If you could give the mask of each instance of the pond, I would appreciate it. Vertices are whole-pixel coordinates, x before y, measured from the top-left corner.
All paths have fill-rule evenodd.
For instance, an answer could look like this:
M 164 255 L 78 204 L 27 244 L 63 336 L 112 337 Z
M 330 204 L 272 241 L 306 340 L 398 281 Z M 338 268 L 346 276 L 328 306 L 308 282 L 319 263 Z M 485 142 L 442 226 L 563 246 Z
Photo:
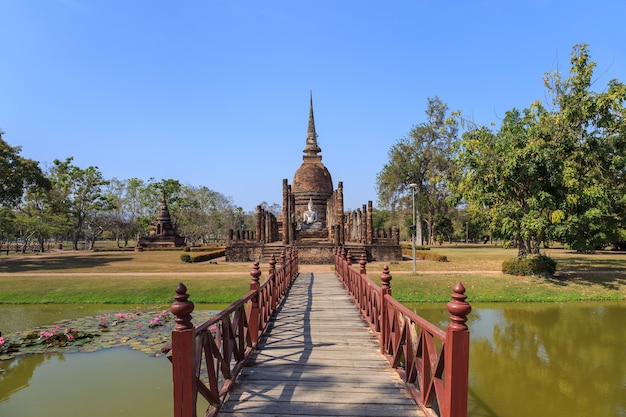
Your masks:
M 624 302 L 578 303 L 516 304 L 476 304 L 468 321 L 471 334 L 469 387 L 469 415 L 478 417 L 579 416 L 626 417 L 626 407 L 626 306 Z M 413 310 L 441 327 L 447 326 L 448 314 L 433 306 L 412 305 Z
M 626 302 L 600 302 L 595 303 L 531 304 L 475 304 L 468 323 L 471 331 L 469 413 L 471 417 L 585 416 L 626 417 L 626 345 Z M 0 363 L 0 416 L 24 417 L 36 415 L 97 416 L 172 417 L 171 366 L 165 357 L 154 357 L 125 348 L 114 348 L 91 353 L 31 355 Z M 99 315 L 111 311 L 111 306 L 0 306 L 0 329 L 4 332 L 19 325 L 21 318 L 28 324 L 19 329 L 51 324 L 75 314 Z M 448 315 L 444 305 L 418 305 L 409 306 L 442 328 L 447 325 Z M 203 309 L 219 310 L 224 306 L 202 306 Z

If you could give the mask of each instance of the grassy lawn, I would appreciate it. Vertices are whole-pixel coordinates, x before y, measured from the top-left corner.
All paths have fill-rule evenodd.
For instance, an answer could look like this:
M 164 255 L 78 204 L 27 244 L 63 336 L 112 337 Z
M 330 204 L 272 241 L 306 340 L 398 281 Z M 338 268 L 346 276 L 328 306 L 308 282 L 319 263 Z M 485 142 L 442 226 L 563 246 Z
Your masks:
M 76 252 L 68 251 L 42 255 L 0 257 L 0 303 L 171 303 L 176 285 L 180 282 L 185 283 L 192 300 L 197 303 L 219 303 L 232 302 L 245 294 L 249 287 L 251 263 L 183 263 L 180 259 L 181 251 L 111 252 Z M 394 296 L 404 302 L 449 302 L 452 286 L 460 280 L 465 285 L 470 301 L 561 301 L 584 300 L 626 300 L 626 253 L 605 252 L 589 255 L 554 249 L 546 252 L 558 262 L 557 274 L 552 278 L 506 276 L 500 272 L 502 261 L 515 256 L 517 251 L 486 245 L 445 245 L 431 250 L 448 257 L 449 262 L 417 261 L 417 275 L 412 274 L 413 260 L 389 264 Z M 368 275 L 377 283 L 384 263 L 374 262 L 367 265 Z M 268 265 L 264 264 L 262 278 L 267 275 Z M 301 271 L 307 271 L 308 265 L 301 265 Z

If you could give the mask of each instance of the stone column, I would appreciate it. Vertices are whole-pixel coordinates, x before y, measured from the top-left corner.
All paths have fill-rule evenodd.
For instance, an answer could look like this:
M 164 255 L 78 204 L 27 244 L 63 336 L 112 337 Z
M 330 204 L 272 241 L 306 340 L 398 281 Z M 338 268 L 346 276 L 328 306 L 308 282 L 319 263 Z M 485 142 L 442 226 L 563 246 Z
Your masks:
M 368 223 L 367 228 L 367 243 L 372 244 L 373 242 L 373 218 L 372 213 L 373 209 L 373 205 L 372 200 L 368 201 L 367 222 Z
M 282 241 L 283 245 L 288 245 L 290 241 L 289 238 L 290 225 L 289 212 L 288 187 L 288 180 L 283 178 L 283 190 L 282 215 L 283 227 L 282 225 L 283 232 Z
M 262 209 L 260 205 L 259 204 L 256 208 L 256 238 L 259 243 L 263 240 L 261 238 L 262 232 L 261 233 L 262 228 Z
M 345 227 L 344 205 L 343 190 L 343 182 L 339 180 L 337 191 L 337 202 L 336 213 L 337 217 L 336 218 L 337 224 L 339 224 L 341 228 L 340 239 L 340 245 L 345 243 L 344 233 Z

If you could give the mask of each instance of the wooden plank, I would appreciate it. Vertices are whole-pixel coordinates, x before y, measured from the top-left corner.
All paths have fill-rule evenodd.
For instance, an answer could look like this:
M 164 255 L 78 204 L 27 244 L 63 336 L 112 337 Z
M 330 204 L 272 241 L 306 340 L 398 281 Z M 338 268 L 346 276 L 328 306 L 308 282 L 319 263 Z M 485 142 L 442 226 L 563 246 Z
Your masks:
M 360 316 L 358 310 L 338 279 L 331 273 L 317 274 L 301 274 L 292 287 L 289 294 L 260 341 L 259 347 L 238 379 L 229 399 L 220 411 L 220 415 L 236 417 L 303 416 L 424 416 L 409 394 L 404 384 L 379 351 L 378 340 Z

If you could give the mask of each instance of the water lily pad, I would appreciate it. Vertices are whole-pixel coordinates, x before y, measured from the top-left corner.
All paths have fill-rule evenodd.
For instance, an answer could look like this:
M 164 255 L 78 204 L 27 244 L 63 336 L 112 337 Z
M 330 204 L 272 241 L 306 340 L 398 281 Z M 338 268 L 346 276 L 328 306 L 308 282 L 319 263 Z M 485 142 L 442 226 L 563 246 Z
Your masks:
M 61 321 L 52 326 L 46 327 L 40 327 L 30 330 L 4 336 L 3 342 L 0 346 L 0 360 L 8 360 L 20 355 L 27 354 L 58 352 L 68 353 L 79 352 L 90 352 L 113 347 L 126 346 L 153 356 L 161 356 L 161 347 L 170 341 L 172 327 L 175 323 L 172 314 L 167 310 L 144 310 L 138 307 L 134 310 L 112 313 L 91 317 L 84 317 Z M 201 323 L 210 318 L 211 312 L 194 311 L 194 322 Z

